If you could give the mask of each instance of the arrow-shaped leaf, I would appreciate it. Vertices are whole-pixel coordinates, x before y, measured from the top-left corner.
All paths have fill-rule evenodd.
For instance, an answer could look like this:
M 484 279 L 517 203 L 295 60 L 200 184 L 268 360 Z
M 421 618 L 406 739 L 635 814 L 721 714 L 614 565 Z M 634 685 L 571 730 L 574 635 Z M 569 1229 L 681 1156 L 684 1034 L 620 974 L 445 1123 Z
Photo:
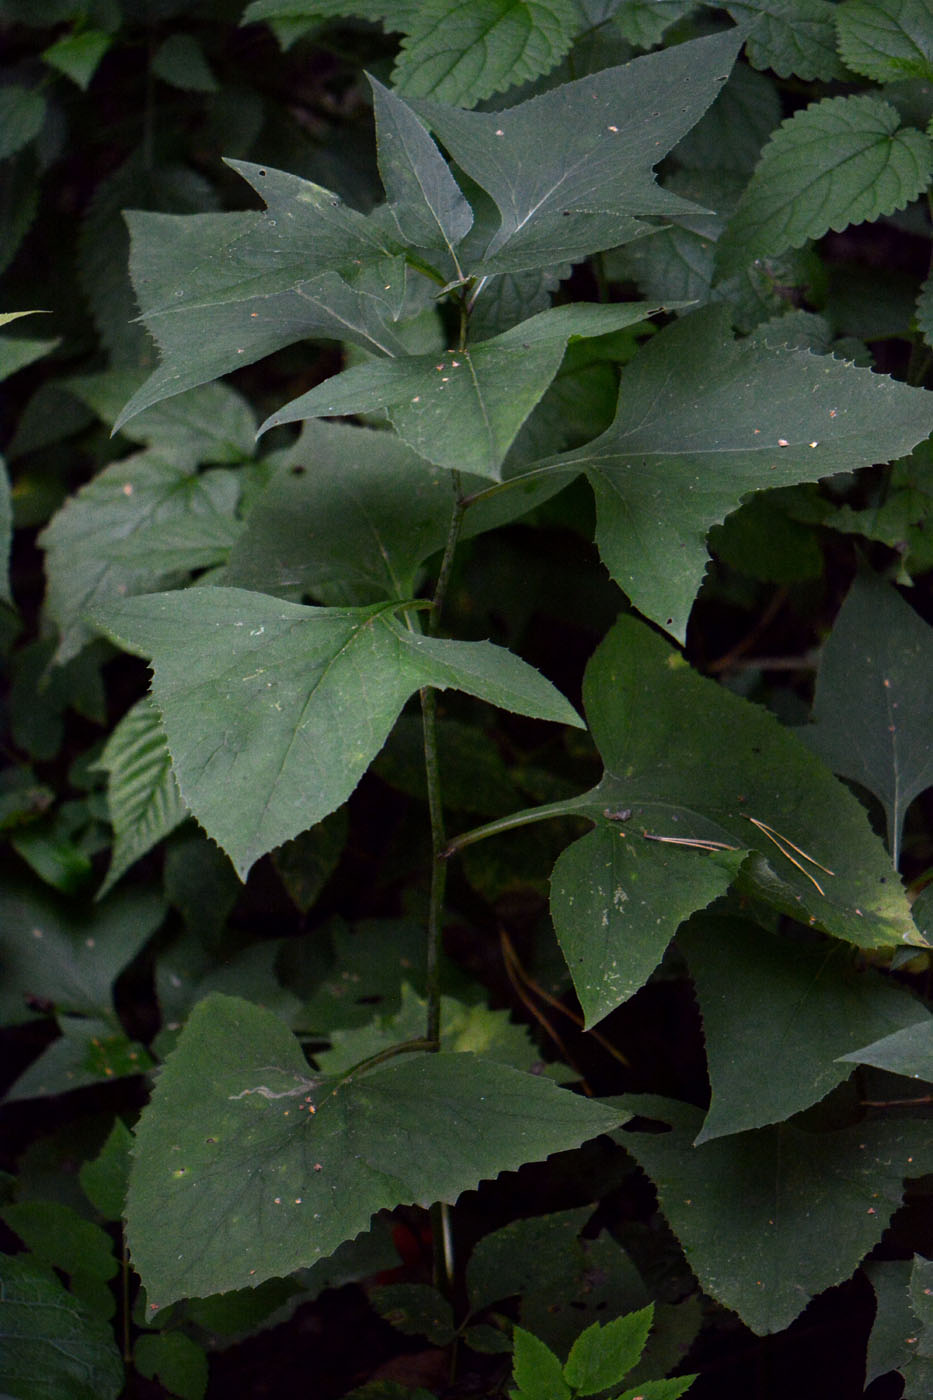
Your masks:
M 140 1120 L 128 1200 L 128 1236 L 134 1260 L 153 1302 L 162 1306 L 182 1296 L 198 1296 L 249 1286 L 313 1263 L 365 1229 L 376 1210 L 405 1203 L 449 1202 L 481 1180 L 581 1142 L 618 1124 L 624 1114 L 558 1088 L 546 1080 L 465 1054 L 406 1054 L 358 1077 L 314 1076 L 297 1041 L 276 1015 L 240 999 L 213 994 L 196 1006 Z
M 773 345 L 774 330 L 736 342 L 728 331 L 728 309 L 714 306 L 677 321 L 648 343 L 622 375 L 616 420 L 599 438 L 582 448 L 541 463 L 537 470 L 585 469 L 597 498 L 597 538 L 603 561 L 639 610 L 682 641 L 689 612 L 708 561 L 705 540 L 710 526 L 723 520 L 749 492 L 809 480 L 901 457 L 933 430 L 933 396 L 833 358 Z
M 539 673 L 511 653 L 487 643 L 459 642 L 428 637 L 409 629 L 384 607 L 337 609 L 305 607 L 237 589 L 203 588 L 127 599 L 100 612 L 94 620 L 113 639 L 153 660 L 152 696 L 161 713 L 178 785 L 186 806 L 230 856 L 243 879 L 258 857 L 312 826 L 345 801 L 384 742 L 405 701 L 422 686 L 453 687 L 521 714 L 579 725 L 575 711 Z

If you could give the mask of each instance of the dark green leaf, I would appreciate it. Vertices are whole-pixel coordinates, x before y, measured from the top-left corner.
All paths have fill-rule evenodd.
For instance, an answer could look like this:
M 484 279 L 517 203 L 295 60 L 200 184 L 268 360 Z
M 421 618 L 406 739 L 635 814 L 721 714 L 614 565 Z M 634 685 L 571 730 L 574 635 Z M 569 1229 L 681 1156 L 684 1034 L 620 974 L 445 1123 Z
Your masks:
M 256 417 L 248 402 L 227 383 L 206 384 L 140 414 L 120 430 L 131 441 L 161 449 L 183 463 L 237 465 L 255 456 Z M 116 369 L 99 374 L 72 378 L 67 381 L 67 388 L 111 426 L 115 423 L 126 400 L 138 386 L 140 377 L 138 371 Z
M 925 1296 L 916 1286 L 930 1267 L 929 1262 L 916 1255 L 913 1260 L 872 1261 L 864 1267 L 876 1294 L 876 1314 L 868 1344 L 866 1384 L 891 1371 L 899 1371 L 904 1379 L 903 1400 L 926 1400 L 933 1382 L 933 1359 L 930 1354 L 933 1343 L 933 1321 L 930 1317 L 930 1287 L 927 1279 Z
M 933 1020 L 909 993 L 870 971 L 856 969 L 842 944 L 809 946 L 780 939 L 748 922 L 700 916 L 678 934 L 678 944 L 686 955 L 696 985 L 702 1015 L 712 1096 L 710 1108 L 697 1142 L 781 1121 L 819 1100 L 851 1073 L 842 1047 L 850 1048 L 894 1031 L 908 1036 L 925 1030 L 929 1042 Z
M 116 1400 L 123 1390 L 124 1370 L 110 1325 L 91 1316 L 64 1288 L 54 1273 L 29 1257 L 2 1255 L 0 1259 L 0 1330 L 5 1338 L 0 1368 L 0 1386 L 7 1395 L 25 1400 Z
M 174 33 L 165 39 L 154 54 L 152 60 L 152 71 L 164 81 L 180 89 L 214 93 L 218 91 L 218 84 L 197 41 L 190 34 Z
M 73 80 L 82 91 L 86 90 L 101 61 L 113 42 L 111 35 L 97 29 L 83 29 L 63 37 L 43 51 L 42 57 L 45 62 Z
M 475 259 L 483 275 L 581 260 L 587 254 L 623 243 L 645 231 L 641 216 L 686 213 L 692 206 L 658 188 L 651 169 L 700 118 L 728 76 L 740 40 L 734 31 L 678 45 L 565 85 L 506 110 L 493 113 L 467 113 L 422 102 L 416 104 L 460 168 L 493 197 L 500 213 L 500 226 Z
M 120 1267 L 114 1255 L 113 1240 L 101 1227 L 83 1218 L 69 1206 L 53 1201 L 21 1201 L 5 1207 L 0 1213 L 7 1224 L 40 1262 L 61 1270 L 71 1275 L 82 1271 L 104 1281 L 114 1277 Z
M 680 639 L 707 563 L 704 539 L 710 526 L 723 520 L 750 491 L 819 478 L 901 455 L 933 429 L 933 404 L 927 394 L 829 357 L 776 346 L 772 329 L 738 343 L 728 334 L 726 308 L 709 308 L 674 323 L 648 343 L 622 375 L 617 413 L 613 426 L 587 446 L 539 464 L 559 472 L 585 470 L 596 494 L 598 515 L 597 539 L 604 562 L 638 609 Z
M 725 7 L 738 24 L 746 24 L 750 27 L 746 48 L 749 60 L 757 68 L 773 70 L 779 77 L 795 76 L 806 80 L 844 78 L 846 71 L 837 54 L 834 21 L 836 6 L 828 0 L 729 0 Z
M 378 1285 L 368 1290 L 368 1297 L 378 1313 L 396 1329 L 407 1335 L 424 1336 L 435 1346 L 446 1347 L 455 1339 L 457 1332 L 450 1303 L 433 1287 L 423 1284 L 402 1284 Z
M 8 1090 L 5 1098 L 10 1101 L 50 1097 L 77 1089 L 143 1073 L 152 1068 L 153 1060 L 142 1045 L 129 1039 L 112 1021 L 86 1016 L 61 1015 L 59 1019 L 60 1037 L 49 1044 Z
M 569 49 L 580 20 L 575 0 L 472 0 L 466 7 L 461 0 L 421 0 L 412 18 L 412 28 L 403 41 L 392 79 L 402 92 L 413 97 L 433 97 L 436 101 L 469 107 L 499 91 L 548 73 Z
M 196 1007 L 158 1082 L 151 1103 L 140 1120 L 127 1212 L 130 1247 L 151 1299 L 161 1307 L 179 1297 L 253 1285 L 312 1263 L 367 1227 L 374 1211 L 406 1202 L 450 1201 L 483 1178 L 576 1144 L 618 1122 L 616 1113 L 536 1078 L 462 1054 L 403 1055 L 358 1078 L 323 1080 L 311 1073 L 299 1045 L 278 1018 L 244 1001 L 213 995 Z
M 933 1017 L 923 1020 L 838 1057 L 844 1063 L 869 1064 L 896 1074 L 933 1083 Z
M 816 725 L 802 731 L 804 740 L 836 773 L 861 784 L 880 799 L 886 813 L 889 848 L 895 869 L 900 865 L 901 835 L 905 813 L 911 802 L 933 782 L 933 692 L 929 683 L 933 670 L 933 631 L 891 586 L 866 570 L 857 575 L 823 650 L 811 715 Z
M 811 1133 L 786 1123 L 693 1147 L 702 1120 L 702 1110 L 670 1100 L 625 1096 L 619 1105 L 672 1124 L 669 1133 L 626 1132 L 621 1140 L 654 1180 L 661 1208 L 680 1239 L 700 1283 L 715 1299 L 736 1310 L 750 1329 L 762 1335 L 782 1330 L 802 1311 L 811 1297 L 848 1277 L 867 1251 L 878 1242 L 901 1197 L 903 1176 L 921 1175 L 933 1167 L 933 1145 L 926 1120 L 879 1120 L 832 1132 Z
M 201 1400 L 207 1388 L 208 1380 L 208 1359 L 203 1348 L 190 1337 L 177 1331 L 140 1335 L 135 1342 L 133 1357 L 135 1368 L 140 1374 L 153 1380 L 158 1377 L 165 1389 L 182 1400 Z
M 779 121 L 781 114 L 780 98 L 774 81 L 739 62 L 715 101 L 700 121 L 675 148 L 674 154 L 679 164 L 702 171 L 725 170 L 748 176 L 753 170 L 765 141 Z
M 520 428 L 556 374 L 570 339 L 600 336 L 645 320 L 660 308 L 645 302 L 605 306 L 584 303 L 555 306 L 487 341 L 468 346 L 463 350 L 378 360 L 353 367 L 332 377 L 275 412 L 262 425 L 260 433 L 278 425 L 310 418 L 338 416 L 386 409 L 398 434 L 418 455 L 438 465 L 498 480 L 505 457 Z
M 933 35 L 928 4 L 923 0 L 847 0 L 835 10 L 840 55 L 848 67 L 879 83 L 899 82 L 912 76 L 928 81 L 933 77 Z
M 602 9 L 611 8 L 614 26 L 631 44 L 643 49 L 651 49 L 660 43 L 670 26 L 685 17 L 695 6 L 695 0 L 619 0 L 613 4 Z
M 4 460 L 0 456 L 0 600 L 12 606 L 13 602 L 10 586 L 9 567 L 13 528 L 11 495 L 9 478 Z
M 228 588 L 206 588 L 126 600 L 98 614 L 98 621 L 119 642 L 153 659 L 153 698 L 160 711 L 182 800 L 233 861 L 242 879 L 258 857 L 317 823 L 346 800 L 384 742 L 405 701 L 422 686 L 453 687 L 517 712 L 579 726 L 575 712 L 542 676 L 513 654 L 489 644 L 448 641 L 411 632 L 385 608 L 320 609 L 279 602 L 271 597 Z
M 105 1220 L 116 1221 L 122 1217 L 129 1171 L 132 1136 L 122 1120 L 118 1118 L 98 1156 L 82 1165 L 79 1172 L 82 1189 L 95 1208 Z
M 896 107 L 872 95 L 858 94 L 818 101 L 784 121 L 771 138 L 717 250 L 718 266 L 724 275 L 738 271 L 752 259 L 802 246 L 807 240 L 905 208 L 926 186 L 933 170 L 933 147 L 926 134 L 903 126 Z
M 29 88 L 13 83 L 9 83 L 0 88 L 0 159 L 6 159 L 28 144 L 40 131 L 44 123 L 47 109 L 45 99 L 37 88 Z

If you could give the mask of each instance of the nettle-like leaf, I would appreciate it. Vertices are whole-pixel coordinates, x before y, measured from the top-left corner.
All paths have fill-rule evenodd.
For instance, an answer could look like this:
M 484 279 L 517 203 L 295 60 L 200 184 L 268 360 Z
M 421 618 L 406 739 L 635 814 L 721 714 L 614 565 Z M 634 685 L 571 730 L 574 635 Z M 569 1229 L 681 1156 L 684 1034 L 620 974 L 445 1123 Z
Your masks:
M 96 897 L 103 898 L 131 865 L 184 821 L 189 815 L 179 793 L 158 712 L 145 696 L 118 723 L 101 754 L 98 766 L 109 774 L 108 805 L 114 832 L 114 842 L 109 871 Z
M 385 408 L 399 437 L 420 456 L 437 465 L 499 480 L 504 458 L 523 424 L 558 371 L 568 342 L 573 338 L 599 336 L 639 323 L 661 308 L 645 302 L 606 306 L 585 303 L 553 307 L 485 342 L 467 346 L 462 350 L 372 361 L 338 373 L 269 416 L 259 431 L 302 419 L 357 414 Z
M 703 1111 L 673 1100 L 632 1095 L 615 1101 L 628 1111 L 671 1124 L 669 1133 L 625 1132 L 619 1138 L 654 1181 L 661 1209 L 683 1245 L 691 1266 L 705 1291 L 738 1314 L 759 1335 L 783 1330 L 802 1311 L 812 1296 L 848 1278 L 865 1254 L 878 1242 L 901 1198 L 903 1177 L 921 1175 L 933 1168 L 933 1142 L 925 1120 L 876 1120 L 833 1132 L 815 1133 L 788 1123 L 694 1146 Z
M 160 711 L 182 801 L 230 857 L 243 879 L 258 857 L 312 826 L 345 801 L 384 742 L 405 701 L 422 686 L 450 686 L 520 713 L 579 726 L 575 711 L 539 673 L 511 653 L 487 643 L 468 643 L 428 637 L 410 629 L 383 606 L 353 609 L 303 607 L 239 589 L 206 588 L 127 599 L 95 614 L 95 623 L 120 644 L 153 659 L 153 698 Z
M 929 679 L 933 673 L 933 631 L 891 585 L 864 570 L 856 578 L 823 649 L 811 717 L 815 724 L 801 731 L 801 736 L 833 771 L 862 785 L 879 798 L 885 810 L 889 845 L 894 866 L 898 867 L 904 815 L 912 800 L 933 783 L 933 701 Z
M 408 97 L 431 97 L 436 101 L 468 107 L 507 88 L 549 72 L 569 50 L 581 18 L 576 0 L 473 0 L 466 6 L 459 0 L 423 0 L 417 8 L 416 26 L 405 37 L 392 75 L 395 85 Z
M 129 401 L 115 426 L 119 428 L 142 409 L 254 361 L 286 345 L 309 336 L 339 339 L 385 354 L 405 353 L 393 327 L 405 297 L 405 269 L 396 244 L 388 239 L 377 219 L 347 207 L 335 194 L 301 178 L 262 166 L 231 160 L 230 165 L 265 199 L 267 211 L 185 216 L 139 213 L 128 216 L 132 239 L 131 272 L 144 323 L 159 343 L 164 362 Z
M 771 138 L 717 250 L 719 271 L 725 275 L 739 270 L 752 259 L 802 246 L 807 240 L 902 209 L 925 189 L 933 172 L 933 145 L 926 133 L 901 125 L 901 117 L 894 105 L 867 93 L 816 102 L 784 121 Z
M 708 561 L 705 538 L 711 524 L 722 522 L 748 492 L 810 480 L 901 456 L 933 430 L 933 396 L 841 361 L 781 346 L 773 327 L 737 343 L 728 331 L 728 308 L 714 306 L 680 319 L 649 342 L 622 374 L 616 418 L 608 430 L 588 445 L 538 464 L 537 473 L 585 470 L 597 498 L 597 544 L 606 567 L 640 611 L 681 640 Z
M 678 653 L 636 618 L 622 616 L 604 640 L 587 667 L 583 695 L 590 728 L 606 767 L 602 781 L 588 793 L 523 815 L 527 818 L 573 813 L 590 817 L 595 829 L 562 851 L 551 877 L 551 908 L 555 927 L 589 1026 L 638 990 L 655 966 L 681 921 L 725 891 L 733 881 L 781 911 L 860 947 L 886 947 L 905 941 L 924 947 L 899 881 L 857 800 L 771 715 L 691 670 Z M 485 830 L 518 823 L 512 817 Z
M 376 1210 L 410 1202 L 451 1201 L 484 1178 L 573 1146 L 619 1123 L 618 1112 L 556 1088 L 548 1081 L 464 1054 L 406 1054 L 357 1077 L 323 1078 L 311 1072 L 298 1042 L 275 1015 L 247 1002 L 215 994 L 196 1006 L 140 1120 L 126 1212 L 130 1247 L 152 1303 L 162 1306 L 182 1296 L 197 1296 L 249 1286 L 313 1263 L 365 1229 Z
M 893 1034 L 924 1035 L 933 1046 L 933 1017 L 906 991 L 872 972 L 854 969 L 848 949 L 838 943 L 810 946 L 788 943 L 746 921 L 700 915 L 678 933 L 678 945 L 687 957 L 700 1002 L 711 1087 L 711 1105 L 696 1143 L 781 1121 L 817 1102 L 852 1072 L 843 1050 Z
M 933 32 L 931 28 L 929 7 L 925 0 L 847 0 L 836 8 L 836 22 L 840 55 L 849 68 L 879 83 L 899 82 L 909 78 L 919 78 L 928 82 L 933 76 Z
M 727 78 L 740 42 L 734 30 L 647 55 L 557 88 L 508 109 L 492 113 L 465 112 L 425 102 L 415 104 L 459 167 L 496 201 L 501 223 L 488 241 L 473 250 L 473 267 L 484 275 L 577 261 L 590 253 L 623 243 L 645 231 L 643 216 L 683 214 L 694 207 L 658 187 L 651 169 L 704 114 Z
M 724 7 L 737 23 L 746 25 L 749 30 L 746 46 L 749 61 L 757 68 L 771 70 L 783 78 L 794 76 L 808 81 L 846 78 L 846 71 L 837 54 L 834 21 L 837 7 L 829 0 L 729 0 Z

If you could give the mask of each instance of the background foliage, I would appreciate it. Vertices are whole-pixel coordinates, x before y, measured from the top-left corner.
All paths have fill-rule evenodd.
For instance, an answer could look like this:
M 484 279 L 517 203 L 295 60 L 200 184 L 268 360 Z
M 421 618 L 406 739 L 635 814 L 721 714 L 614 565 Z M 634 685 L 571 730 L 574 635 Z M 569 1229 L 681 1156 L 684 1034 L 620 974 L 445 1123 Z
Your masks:
M 0 777 L 0 1001 L 5 1067 L 0 1390 L 18 1397 L 211 1395 L 552 1396 L 927 1396 L 933 1376 L 931 885 L 933 365 L 929 190 L 933 167 L 933 14 L 922 0 L 534 0 L 200 0 L 0 0 L 6 59 L 0 86 L 0 368 L 5 384 L 0 520 L 6 764 Z

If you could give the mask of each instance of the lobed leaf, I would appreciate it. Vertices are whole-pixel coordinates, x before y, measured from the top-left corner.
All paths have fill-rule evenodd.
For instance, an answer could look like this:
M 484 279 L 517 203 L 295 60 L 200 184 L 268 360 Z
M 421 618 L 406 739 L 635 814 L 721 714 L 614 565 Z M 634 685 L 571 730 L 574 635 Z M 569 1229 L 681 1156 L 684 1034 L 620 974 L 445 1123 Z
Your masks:
M 298 1042 L 276 1016 L 245 1001 L 214 994 L 196 1006 L 140 1120 L 126 1211 L 129 1245 L 152 1302 L 160 1307 L 182 1296 L 197 1296 L 248 1286 L 310 1265 L 367 1228 L 376 1210 L 410 1202 L 451 1201 L 481 1179 L 579 1143 L 619 1122 L 617 1112 L 556 1088 L 547 1081 L 463 1054 L 406 1054 L 355 1078 L 321 1078 L 311 1072 Z
M 929 5 L 922 0 L 847 0 L 836 8 L 836 23 L 840 55 L 849 68 L 879 83 L 900 82 L 909 77 L 929 81 L 933 76 L 933 33 L 931 29 Z
M 902 209 L 925 189 L 933 172 L 933 146 L 928 136 L 914 128 L 902 127 L 900 115 L 892 104 L 868 94 L 829 98 L 813 104 L 784 121 L 771 138 L 717 250 L 718 266 L 723 275 L 738 271 L 751 260 L 801 246 L 808 240 Z
M 96 623 L 118 642 L 153 659 L 152 696 L 160 711 L 181 799 L 213 839 L 228 853 L 242 879 L 260 856 L 317 823 L 347 799 L 384 742 L 405 701 L 422 686 L 452 687 L 512 710 L 561 723 L 580 724 L 572 708 L 539 673 L 511 653 L 490 644 L 448 641 L 411 632 L 383 606 L 353 609 L 303 607 L 234 588 L 204 588 L 124 600 L 96 613 Z

